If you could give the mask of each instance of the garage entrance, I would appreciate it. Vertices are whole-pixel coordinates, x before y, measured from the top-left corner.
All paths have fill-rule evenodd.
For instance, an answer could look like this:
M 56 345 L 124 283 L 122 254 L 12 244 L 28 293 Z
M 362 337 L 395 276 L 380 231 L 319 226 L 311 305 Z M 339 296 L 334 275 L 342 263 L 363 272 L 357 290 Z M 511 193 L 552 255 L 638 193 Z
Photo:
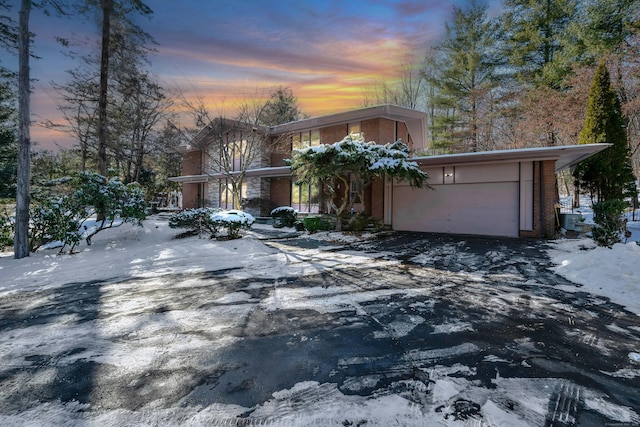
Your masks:
M 499 175 L 503 178 L 497 182 L 472 182 L 471 175 L 484 175 L 476 168 L 475 170 L 456 168 L 456 173 L 464 183 L 446 183 L 447 173 L 442 173 L 444 180 L 440 180 L 437 171 L 430 171 L 432 189 L 418 189 L 402 183 L 394 183 L 392 191 L 392 228 L 401 231 L 412 231 L 518 237 L 520 228 L 519 217 L 520 192 L 518 176 L 518 169 L 503 174 L 493 168 L 493 176 Z

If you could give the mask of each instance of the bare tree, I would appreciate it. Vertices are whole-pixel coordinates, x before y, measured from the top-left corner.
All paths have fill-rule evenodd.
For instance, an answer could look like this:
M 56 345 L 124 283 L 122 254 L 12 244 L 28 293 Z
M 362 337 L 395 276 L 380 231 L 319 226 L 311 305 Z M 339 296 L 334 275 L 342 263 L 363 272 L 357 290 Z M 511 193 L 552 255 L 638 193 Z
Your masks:
M 415 64 L 411 57 L 411 60 L 401 63 L 399 67 L 399 78 L 391 82 L 381 81 L 374 89 L 372 94 L 365 96 L 362 104 L 366 107 L 375 105 L 390 104 L 408 108 L 421 110 L 425 108 L 424 96 L 425 82 L 422 72 L 422 66 Z
M 283 140 L 289 139 L 288 135 L 280 135 L 275 139 L 270 135 L 267 123 L 271 126 L 283 121 L 302 115 L 297 105 L 297 101 L 290 90 L 285 91 L 281 88 L 270 92 L 266 98 L 260 90 L 248 97 L 236 109 L 236 114 L 232 118 L 226 115 L 223 105 L 219 114 L 214 117 L 210 114 L 201 96 L 196 96 L 195 100 L 189 100 L 182 96 L 182 104 L 194 120 L 195 125 L 205 124 L 191 139 L 191 145 L 198 148 L 206 157 L 205 174 L 209 171 L 225 177 L 220 179 L 221 185 L 227 187 L 236 209 L 242 209 L 242 189 L 248 170 L 265 164 L 270 153 L 279 149 Z M 183 134 L 188 135 L 193 133 L 192 129 L 184 129 Z
M 54 122 L 50 120 L 45 121 L 44 125 L 48 128 L 64 132 L 73 137 L 78 143 L 81 160 L 80 166 L 83 173 L 87 168 L 91 149 L 96 149 L 97 133 L 97 99 L 98 85 L 95 73 L 82 69 L 76 69 L 68 71 L 71 80 L 63 84 L 51 83 L 59 99 L 58 108 L 65 122 Z

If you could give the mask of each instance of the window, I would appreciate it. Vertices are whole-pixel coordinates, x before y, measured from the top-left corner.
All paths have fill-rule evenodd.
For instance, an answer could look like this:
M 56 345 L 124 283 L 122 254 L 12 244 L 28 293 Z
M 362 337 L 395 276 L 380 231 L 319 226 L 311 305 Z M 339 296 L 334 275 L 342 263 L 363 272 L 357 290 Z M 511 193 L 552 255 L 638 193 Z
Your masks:
M 230 142 L 226 145 L 226 153 L 221 153 L 221 160 L 222 164 L 226 164 L 226 162 L 229 162 L 228 166 L 230 170 L 237 171 L 242 169 L 244 160 L 243 155 L 246 149 L 247 145 L 247 140 L 243 139 Z
M 353 122 L 348 124 L 348 134 L 350 135 L 359 136 L 363 136 L 361 129 L 361 123 L 359 122 Z
M 233 205 L 233 195 L 232 188 L 231 184 L 224 180 L 220 181 L 220 202 L 219 207 L 225 209 L 230 209 Z
M 218 153 L 219 157 L 219 161 L 218 168 L 234 171 L 242 170 L 246 165 L 244 164 L 246 159 L 245 157 L 248 146 L 248 140 L 243 137 L 242 133 L 238 132 L 239 133 L 231 133 L 225 136 L 225 140 L 220 144 Z
M 320 131 L 318 130 L 312 130 L 311 133 L 311 146 L 316 146 L 320 145 Z
M 302 148 L 307 148 L 307 147 L 320 145 L 320 130 L 312 130 L 310 131 L 306 131 L 292 134 L 292 140 L 293 148 L 301 149 Z
M 359 185 L 359 181 L 353 179 L 350 183 L 350 193 L 349 195 L 351 203 L 356 204 L 363 203 L 360 199 Z
M 219 202 L 220 200 L 219 207 L 223 209 L 235 209 L 235 203 L 236 201 L 233 192 L 233 188 L 232 184 L 230 180 L 220 180 L 219 195 L 220 195 Z M 247 183 L 243 182 L 240 189 L 239 200 L 241 200 L 247 193 Z
M 291 206 L 299 212 L 310 213 L 315 213 L 319 212 L 319 194 L 318 187 L 307 184 L 303 184 L 299 185 L 294 182 L 292 183 L 291 198 Z

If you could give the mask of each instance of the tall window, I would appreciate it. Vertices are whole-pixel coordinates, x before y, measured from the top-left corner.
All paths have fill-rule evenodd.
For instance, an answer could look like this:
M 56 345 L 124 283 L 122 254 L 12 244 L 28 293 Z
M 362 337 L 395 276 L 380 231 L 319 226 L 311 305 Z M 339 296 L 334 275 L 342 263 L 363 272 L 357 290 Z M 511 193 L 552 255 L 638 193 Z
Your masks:
M 291 206 L 299 212 L 308 213 L 315 213 L 319 212 L 319 193 L 318 186 L 306 184 L 298 185 L 293 182 L 292 185 L 292 189 Z
M 225 156 L 228 160 L 230 169 L 234 171 L 241 170 L 243 166 L 244 159 L 243 158 L 244 150 L 246 150 L 247 144 L 247 139 L 230 142 L 226 145 L 226 153 L 220 153 L 222 165 L 227 162 L 221 157 Z
M 319 212 L 319 187 L 306 184 L 302 185 L 298 185 L 292 182 L 291 195 L 291 206 L 299 212 L 310 213 L 315 213 Z M 320 129 L 316 129 L 293 134 L 292 139 L 293 148 L 300 149 L 320 145 Z
M 219 207 L 223 209 L 235 209 L 235 203 L 236 201 L 232 189 L 232 185 L 230 181 L 226 179 L 222 179 L 224 180 L 220 180 L 219 191 Z M 247 183 L 243 182 L 240 189 L 240 202 L 247 193 Z
M 353 179 L 350 183 L 350 191 L 349 195 L 350 199 L 350 202 L 354 204 L 359 204 L 363 202 L 360 199 L 360 190 L 361 190 L 359 181 Z

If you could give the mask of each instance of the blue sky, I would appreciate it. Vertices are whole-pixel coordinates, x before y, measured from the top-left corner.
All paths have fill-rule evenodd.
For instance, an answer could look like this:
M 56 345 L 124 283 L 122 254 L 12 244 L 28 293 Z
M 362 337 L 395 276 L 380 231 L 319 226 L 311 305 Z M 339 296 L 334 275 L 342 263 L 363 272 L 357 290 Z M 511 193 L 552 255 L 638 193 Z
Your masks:
M 166 87 L 175 88 L 189 97 L 197 95 L 206 101 L 215 114 L 221 109 L 229 115 L 238 102 L 268 88 L 287 86 L 292 88 L 304 112 L 314 117 L 360 107 L 368 89 L 383 80 L 390 81 L 397 77 L 400 65 L 421 57 L 429 46 L 443 35 L 445 22 L 451 19 L 453 6 L 464 7 L 467 1 L 419 0 L 218 0 L 214 1 L 192 0 L 145 0 L 154 13 L 152 17 L 137 19 L 138 24 L 156 39 L 158 52 L 151 59 L 151 69 Z M 45 16 L 39 9 L 32 12 L 31 27 L 36 36 L 34 50 L 40 58 L 32 60 L 32 77 L 38 80 L 32 99 L 34 122 L 57 118 L 56 98 L 49 81 L 63 82 L 66 78 L 64 71 L 77 65 L 60 53 L 61 48 L 55 41 L 56 36 L 96 39 L 98 25 L 73 19 Z M 46 148 L 70 145 L 67 136 L 40 128 L 36 123 L 32 128 L 32 138 Z M 2 53 L 2 65 L 11 65 L 16 61 Z M 16 16 L 19 2 L 15 0 L 14 12 Z

